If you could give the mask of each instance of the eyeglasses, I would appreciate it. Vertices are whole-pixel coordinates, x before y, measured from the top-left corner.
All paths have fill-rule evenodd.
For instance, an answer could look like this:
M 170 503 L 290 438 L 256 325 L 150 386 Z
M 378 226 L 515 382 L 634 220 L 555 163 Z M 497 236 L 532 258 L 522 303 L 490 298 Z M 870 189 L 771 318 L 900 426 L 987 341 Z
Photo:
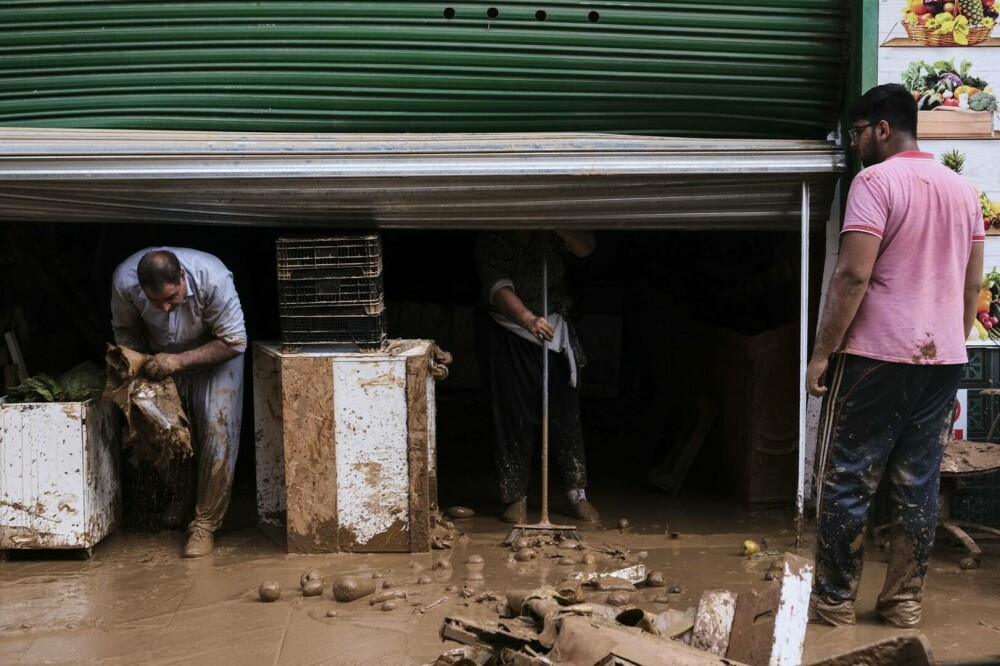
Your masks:
M 875 121 L 861 126 L 857 126 L 850 128 L 847 132 L 851 140 L 855 141 L 862 130 L 863 130 L 878 124 L 881 121 Z

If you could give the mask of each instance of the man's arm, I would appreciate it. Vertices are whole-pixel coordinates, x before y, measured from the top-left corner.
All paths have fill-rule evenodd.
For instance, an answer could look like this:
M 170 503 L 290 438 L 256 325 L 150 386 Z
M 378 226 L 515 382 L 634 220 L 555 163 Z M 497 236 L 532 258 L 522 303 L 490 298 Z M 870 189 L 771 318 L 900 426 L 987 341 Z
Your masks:
M 167 353 L 159 353 L 150 358 L 143 367 L 153 379 L 160 379 L 178 372 L 197 369 L 220 364 L 238 356 L 242 352 L 235 348 L 228 345 L 220 340 L 212 340 L 199 347 L 175 354 Z
M 504 317 L 520 326 L 536 337 L 542 337 L 547 340 L 553 340 L 555 331 L 551 324 L 544 318 L 531 312 L 517 295 L 512 288 L 505 286 L 500 288 L 495 292 L 492 302 Z
M 588 256 L 596 249 L 596 240 L 594 234 L 588 231 L 558 230 L 556 232 L 564 241 L 568 250 L 577 257 L 583 258 Z
M 843 233 L 839 257 L 828 287 L 825 306 L 806 376 L 806 388 L 812 396 L 822 396 L 827 390 L 823 383 L 830 356 L 839 349 L 865 295 L 881 242 L 879 237 L 869 233 L 850 231 Z
M 117 284 L 113 284 L 111 301 L 112 327 L 116 344 L 136 351 L 143 352 L 147 351 L 146 344 L 141 331 L 141 320 L 140 311 L 131 301 L 128 296 Z
M 983 279 L 984 242 L 973 242 L 966 270 L 964 298 L 964 333 L 967 338 L 970 333 L 977 313 L 978 296 L 982 287 Z

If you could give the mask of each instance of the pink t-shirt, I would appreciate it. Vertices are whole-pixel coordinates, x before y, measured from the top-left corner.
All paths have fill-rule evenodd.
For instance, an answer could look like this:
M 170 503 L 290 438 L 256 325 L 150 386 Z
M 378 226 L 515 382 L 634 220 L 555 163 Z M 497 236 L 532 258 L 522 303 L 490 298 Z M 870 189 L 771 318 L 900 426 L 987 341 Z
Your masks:
M 965 342 L 968 331 L 963 331 L 965 274 L 973 242 L 986 239 L 977 191 L 956 173 L 938 162 L 932 154 L 914 151 L 897 154 L 890 159 L 861 171 L 852 182 L 842 232 L 865 232 L 881 238 L 881 244 L 866 293 L 857 314 L 847 331 L 842 351 L 885 361 L 919 364 L 961 364 L 967 362 Z

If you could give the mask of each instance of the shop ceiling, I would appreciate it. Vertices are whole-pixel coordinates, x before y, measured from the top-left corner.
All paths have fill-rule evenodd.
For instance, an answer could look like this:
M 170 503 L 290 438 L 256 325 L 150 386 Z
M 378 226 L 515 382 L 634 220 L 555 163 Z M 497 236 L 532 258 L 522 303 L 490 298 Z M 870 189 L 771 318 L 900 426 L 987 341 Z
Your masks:
M 829 216 L 835 185 L 846 164 L 844 150 L 825 141 L 688 139 L 605 134 L 301 134 L 23 128 L 0 128 L 0 222 L 45 222 L 195 223 L 245 226 L 423 228 L 771 229 L 801 229 L 803 182 L 809 184 L 811 221 L 821 225 Z

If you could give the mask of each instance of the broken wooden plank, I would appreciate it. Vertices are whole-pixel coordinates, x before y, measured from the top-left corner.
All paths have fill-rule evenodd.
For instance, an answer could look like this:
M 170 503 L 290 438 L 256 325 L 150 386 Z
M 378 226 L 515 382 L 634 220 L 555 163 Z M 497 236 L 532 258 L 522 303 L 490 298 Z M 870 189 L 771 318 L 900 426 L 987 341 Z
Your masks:
M 692 641 L 692 646 L 717 655 L 725 655 L 729 645 L 729 638 L 734 619 L 737 599 L 736 595 L 727 590 L 709 590 L 702 594 L 696 611 Z
M 921 634 L 902 636 L 894 636 L 848 652 L 816 662 L 812 662 L 809 666 L 854 666 L 858 664 L 869 666 L 894 666 L 898 664 L 906 664 L 910 666 L 931 666 L 936 663 L 928 640 Z
M 812 581 L 813 566 L 811 561 L 789 553 L 784 555 L 783 572 L 780 585 L 775 585 L 763 592 L 751 591 L 739 593 L 726 656 L 755 666 L 785 666 L 800 664 L 807 622 L 808 604 Z

